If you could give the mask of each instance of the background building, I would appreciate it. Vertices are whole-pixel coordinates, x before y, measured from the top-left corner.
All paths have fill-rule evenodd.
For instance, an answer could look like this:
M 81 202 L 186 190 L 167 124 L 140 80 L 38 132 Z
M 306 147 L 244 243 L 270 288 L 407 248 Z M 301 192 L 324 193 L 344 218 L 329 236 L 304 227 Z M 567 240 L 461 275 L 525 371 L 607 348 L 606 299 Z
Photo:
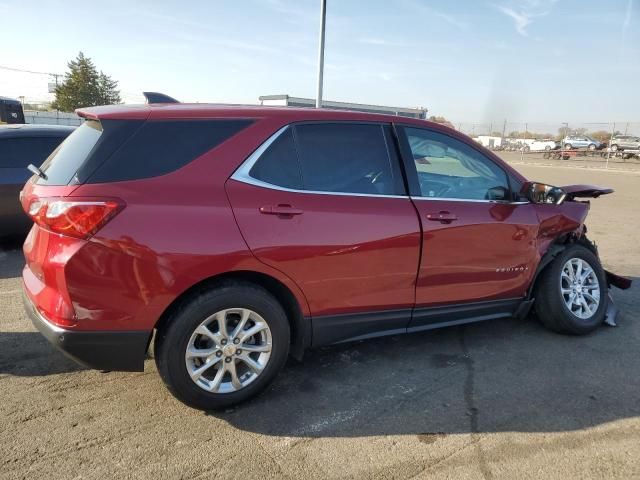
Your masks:
M 361 104 L 357 103 L 341 102 L 322 100 L 322 107 L 343 110 L 388 114 L 413 118 L 426 119 L 428 110 L 425 108 L 410 108 Z M 281 95 L 267 95 L 259 97 L 260 105 L 271 106 L 313 107 L 315 107 L 315 100 L 311 99 L 291 96 L 285 94 Z

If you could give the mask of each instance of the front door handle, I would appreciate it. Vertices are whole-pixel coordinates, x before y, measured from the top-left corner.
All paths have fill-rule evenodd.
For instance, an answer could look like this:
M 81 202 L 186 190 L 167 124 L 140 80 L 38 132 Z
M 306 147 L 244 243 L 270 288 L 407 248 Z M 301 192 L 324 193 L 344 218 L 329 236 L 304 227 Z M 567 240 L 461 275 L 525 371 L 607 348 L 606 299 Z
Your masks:
M 426 219 L 432 221 L 437 221 L 446 224 L 450 223 L 458 219 L 456 215 L 450 212 L 446 211 L 441 211 L 437 213 L 430 213 L 426 214 Z
M 264 214 L 277 215 L 288 216 L 299 215 L 303 214 L 303 211 L 286 204 L 279 204 L 277 205 L 266 205 L 259 208 L 260 213 Z

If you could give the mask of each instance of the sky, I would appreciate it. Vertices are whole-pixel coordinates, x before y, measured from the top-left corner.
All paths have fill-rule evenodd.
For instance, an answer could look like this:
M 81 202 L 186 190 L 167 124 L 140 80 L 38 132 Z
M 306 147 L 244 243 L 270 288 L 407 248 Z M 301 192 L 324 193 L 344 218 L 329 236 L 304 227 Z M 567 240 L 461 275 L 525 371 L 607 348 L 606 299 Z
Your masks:
M 327 0 L 324 99 L 407 107 L 424 107 L 455 122 L 596 122 L 623 121 L 640 122 L 640 0 L 393 0 Z M 316 87 L 320 0 L 146 1 L 0 0 L 1 29 L 0 66 L 64 74 L 67 62 L 81 50 L 94 61 L 97 67 L 119 82 L 123 99 L 130 104 L 142 102 L 142 90 L 159 91 L 184 101 L 236 103 L 257 103 L 259 95 L 280 94 L 314 98 Z M 0 95 L 46 100 L 47 75 L 19 73 L 0 69 Z

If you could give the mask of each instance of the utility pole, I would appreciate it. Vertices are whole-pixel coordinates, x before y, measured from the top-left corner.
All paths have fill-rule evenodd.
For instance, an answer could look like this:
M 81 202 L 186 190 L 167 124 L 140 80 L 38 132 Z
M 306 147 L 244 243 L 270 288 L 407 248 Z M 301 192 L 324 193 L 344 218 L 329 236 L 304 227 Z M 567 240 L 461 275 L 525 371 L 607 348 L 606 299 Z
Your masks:
M 614 122 L 612 127 L 610 139 L 608 148 L 607 149 L 606 167 L 604 168 L 608 169 L 610 156 L 611 154 L 611 145 L 615 131 L 615 122 Z
M 48 75 L 50 75 L 54 77 L 55 83 L 55 88 L 57 93 L 58 84 L 59 86 L 58 79 L 59 77 L 63 75 L 59 74 L 56 74 L 52 73 Z M 56 123 L 58 124 L 60 123 L 59 118 L 59 111 L 56 107 Z
M 326 0 L 320 0 L 321 7 L 320 24 L 319 50 L 318 59 L 318 77 L 316 101 L 316 108 L 321 108 L 322 104 L 323 82 L 324 53 L 325 35 L 326 11 Z

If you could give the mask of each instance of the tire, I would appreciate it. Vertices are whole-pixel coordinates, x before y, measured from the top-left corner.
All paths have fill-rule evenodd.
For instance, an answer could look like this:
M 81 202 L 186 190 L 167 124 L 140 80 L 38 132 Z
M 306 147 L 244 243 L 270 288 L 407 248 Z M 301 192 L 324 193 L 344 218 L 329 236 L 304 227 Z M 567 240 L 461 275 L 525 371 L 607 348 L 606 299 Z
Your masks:
M 157 368 L 162 379 L 172 394 L 179 400 L 189 406 L 203 410 L 216 410 L 226 408 L 254 397 L 272 382 L 284 365 L 288 357 L 290 338 L 290 327 L 284 310 L 277 300 L 266 290 L 254 284 L 234 281 L 206 290 L 202 290 L 181 302 L 157 333 L 154 346 Z M 237 345 L 232 344 L 232 335 L 247 312 L 244 326 L 236 337 L 239 341 L 242 334 L 258 327 L 264 327 L 259 332 Z M 263 366 L 259 373 L 242 360 L 242 356 L 248 356 L 255 366 Z M 208 357 L 202 354 L 187 358 L 187 347 L 193 352 L 209 351 Z M 226 342 L 218 318 L 223 319 L 228 333 Z M 238 382 L 233 382 L 230 370 L 232 366 Z M 201 373 L 196 372 L 207 363 L 212 364 Z M 260 353 L 248 352 L 249 348 L 265 350 Z M 203 334 L 204 330 L 199 328 L 206 323 L 208 331 Z
M 597 150 L 596 149 L 596 145 L 594 144 L 589 144 L 588 146 L 588 150 L 593 151 Z
M 551 146 L 547 145 L 544 148 L 545 151 L 549 152 L 551 150 Z
M 568 143 L 564 145 L 565 149 L 570 150 L 572 149 L 572 145 Z
M 607 307 L 608 295 L 605 273 L 596 255 L 591 251 L 583 246 L 574 244 L 570 246 L 548 265 L 542 273 L 536 285 L 535 308 L 537 314 L 542 323 L 549 329 L 559 333 L 575 335 L 583 335 L 591 332 L 604 322 Z M 593 269 L 594 278 L 590 276 L 590 286 L 585 291 L 596 294 L 592 287 L 597 279 L 599 290 L 599 301 L 592 313 L 584 312 L 581 307 L 577 307 L 577 313 L 573 311 L 567 306 L 566 299 L 561 290 L 562 287 L 567 285 L 568 279 L 562 279 L 563 270 L 570 260 L 583 262 Z M 588 316 L 581 318 L 580 311 Z M 568 283 L 568 290 L 571 290 L 571 283 Z M 585 293 L 585 301 L 590 302 Z
M 611 146 L 611 151 L 616 152 L 617 152 L 619 147 L 617 146 L 619 145 L 614 144 L 612 145 Z

